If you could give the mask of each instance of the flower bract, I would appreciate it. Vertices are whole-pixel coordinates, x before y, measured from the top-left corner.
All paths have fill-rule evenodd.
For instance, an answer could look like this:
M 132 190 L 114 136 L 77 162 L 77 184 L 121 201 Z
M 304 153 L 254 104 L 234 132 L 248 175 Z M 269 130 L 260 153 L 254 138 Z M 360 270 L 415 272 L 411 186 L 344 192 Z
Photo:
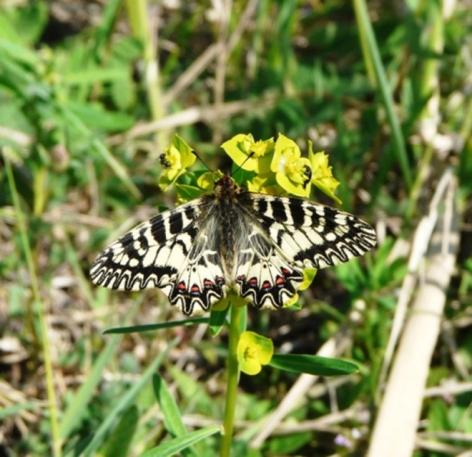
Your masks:
M 248 375 L 257 375 L 261 370 L 263 365 L 269 364 L 272 358 L 273 352 L 273 345 L 272 340 L 256 333 L 248 331 L 246 331 L 241 334 L 237 348 L 237 355 L 241 370 Z

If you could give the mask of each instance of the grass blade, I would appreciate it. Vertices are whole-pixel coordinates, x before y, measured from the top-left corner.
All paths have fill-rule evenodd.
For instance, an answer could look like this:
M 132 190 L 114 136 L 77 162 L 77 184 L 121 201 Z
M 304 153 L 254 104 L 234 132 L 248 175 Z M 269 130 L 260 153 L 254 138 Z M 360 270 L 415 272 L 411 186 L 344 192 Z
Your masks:
M 142 388 L 155 372 L 168 352 L 177 343 L 177 339 L 174 339 L 167 347 L 165 350 L 158 355 L 143 374 L 141 378 L 136 382 L 118 402 L 102 423 L 87 446 L 80 455 L 87 456 L 94 455 L 95 452 L 102 443 L 106 435 L 110 430 L 120 414 L 125 410 L 131 406 L 131 403 Z
M 40 294 L 39 284 L 30 244 L 29 243 L 24 215 L 21 209 L 19 197 L 10 162 L 4 154 L 5 165 L 8 183 L 14 206 L 17 224 L 20 232 L 22 246 L 26 260 L 31 282 L 32 294 L 37 307 L 37 313 L 40 329 L 40 339 L 44 364 L 51 431 L 52 441 L 51 445 L 54 456 L 58 457 L 62 455 L 59 428 L 57 403 L 54 382 L 53 368 L 52 364 L 45 310 Z
M 143 453 L 141 457 L 169 457 L 198 442 L 208 437 L 217 433 L 221 433 L 221 426 L 211 426 L 189 433 L 182 437 L 175 438 L 164 443 Z
M 71 432 L 80 421 L 83 416 L 96 387 L 99 383 L 104 369 L 115 353 L 121 338 L 120 336 L 113 336 L 110 340 L 94 364 L 92 369 L 88 376 L 86 381 L 80 388 L 69 405 L 61 421 L 60 430 L 60 437 L 65 440 L 69 436 Z
M 210 318 L 190 318 L 181 320 L 165 322 L 161 323 L 138 325 L 134 326 L 120 327 L 116 327 L 105 330 L 103 334 L 118 334 L 125 333 L 142 332 L 165 329 L 170 328 L 181 326 L 186 326 L 195 324 L 208 323 Z
M 360 36 L 362 37 L 361 42 L 363 45 L 364 57 L 367 69 L 373 69 L 378 87 L 386 112 L 387 117 L 391 130 L 396 153 L 406 186 L 410 188 L 412 184 L 412 176 L 405 146 L 405 142 L 398 118 L 395 113 L 391 89 L 389 85 L 380 55 L 379 49 L 377 43 L 368 14 L 366 5 L 364 0 L 353 0 L 353 3 Z
M 321 376 L 330 376 L 351 374 L 358 371 L 359 367 L 354 363 L 339 359 L 302 354 L 275 354 L 272 358 L 270 365 L 276 368 L 287 371 L 299 373 L 306 373 Z

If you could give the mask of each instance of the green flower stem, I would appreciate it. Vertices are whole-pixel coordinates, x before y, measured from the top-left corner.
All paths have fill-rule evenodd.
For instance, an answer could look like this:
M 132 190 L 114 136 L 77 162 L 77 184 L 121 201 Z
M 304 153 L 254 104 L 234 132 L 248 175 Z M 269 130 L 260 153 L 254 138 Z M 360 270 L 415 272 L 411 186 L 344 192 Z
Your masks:
M 35 303 L 38 316 L 40 331 L 40 335 L 45 373 L 51 431 L 51 438 L 52 456 L 59 457 L 62 455 L 61 448 L 61 440 L 59 432 L 58 410 L 53 377 L 53 370 L 44 305 L 41 299 L 38 279 L 31 249 L 28 238 L 26 225 L 20 203 L 19 197 L 11 167 L 9 160 L 5 156 L 5 167 L 9 186 L 15 210 L 16 222 L 20 233 L 20 237 L 29 272 L 33 299 Z
M 234 304 L 231 307 L 231 317 L 229 331 L 229 348 L 227 362 L 227 369 L 228 373 L 225 408 L 224 419 L 224 430 L 221 441 L 220 457 L 228 457 L 230 456 L 234 423 L 234 416 L 236 403 L 238 382 L 239 382 L 240 370 L 237 355 L 237 348 L 240 336 L 242 332 L 241 324 L 242 320 L 242 313 L 245 308 Z

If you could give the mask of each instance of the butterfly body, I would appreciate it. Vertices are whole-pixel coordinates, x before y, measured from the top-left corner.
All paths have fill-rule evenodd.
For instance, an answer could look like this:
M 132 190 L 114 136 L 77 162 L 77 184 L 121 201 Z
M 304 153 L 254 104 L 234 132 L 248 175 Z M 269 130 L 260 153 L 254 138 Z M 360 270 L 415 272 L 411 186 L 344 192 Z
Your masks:
M 258 307 L 280 308 L 292 299 L 303 280 L 303 269 L 308 268 L 323 268 L 363 254 L 374 246 L 376 241 L 375 232 L 368 224 L 350 214 L 297 198 L 280 197 L 251 193 L 238 186 L 230 176 L 224 176 L 215 183 L 213 193 L 194 200 L 173 210 L 165 211 L 127 233 L 99 255 L 92 266 L 90 272 L 93 283 L 110 288 L 124 290 L 137 290 L 157 286 L 168 296 L 171 304 L 179 306 L 187 316 L 198 310 L 207 310 L 226 295 L 229 288 L 234 288 L 238 294 Z

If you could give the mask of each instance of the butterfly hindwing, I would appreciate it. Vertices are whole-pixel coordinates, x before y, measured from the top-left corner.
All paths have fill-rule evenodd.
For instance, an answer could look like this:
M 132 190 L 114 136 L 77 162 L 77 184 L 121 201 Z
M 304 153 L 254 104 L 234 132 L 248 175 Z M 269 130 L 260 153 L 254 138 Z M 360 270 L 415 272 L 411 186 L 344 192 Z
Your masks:
M 303 279 L 303 271 L 296 266 L 281 254 L 273 242 L 254 221 L 242 213 L 241 218 L 246 219 L 247 235 L 241 238 L 240 243 L 236 251 L 238 253 L 234 276 L 237 290 L 241 296 L 259 308 L 281 308 L 294 297 L 296 291 Z
M 122 290 L 137 290 L 154 287 L 160 288 L 169 298 L 170 302 L 179 306 L 185 314 L 190 315 L 197 306 L 206 311 L 212 303 L 224 296 L 225 290 L 220 258 L 206 249 L 198 249 L 206 235 L 205 225 L 200 222 L 205 215 L 207 205 L 203 199 L 198 199 L 173 210 L 166 211 L 139 225 L 116 241 L 101 253 L 91 267 L 90 276 L 94 283 L 108 288 Z M 196 266 L 198 266 L 198 275 L 190 274 Z
M 257 194 L 250 194 L 249 204 L 254 215 L 269 237 L 286 257 L 300 267 L 309 267 L 319 269 L 345 262 L 354 257 L 362 255 L 376 245 L 375 231 L 371 226 L 360 219 L 348 213 L 332 208 L 297 198 L 279 197 Z

